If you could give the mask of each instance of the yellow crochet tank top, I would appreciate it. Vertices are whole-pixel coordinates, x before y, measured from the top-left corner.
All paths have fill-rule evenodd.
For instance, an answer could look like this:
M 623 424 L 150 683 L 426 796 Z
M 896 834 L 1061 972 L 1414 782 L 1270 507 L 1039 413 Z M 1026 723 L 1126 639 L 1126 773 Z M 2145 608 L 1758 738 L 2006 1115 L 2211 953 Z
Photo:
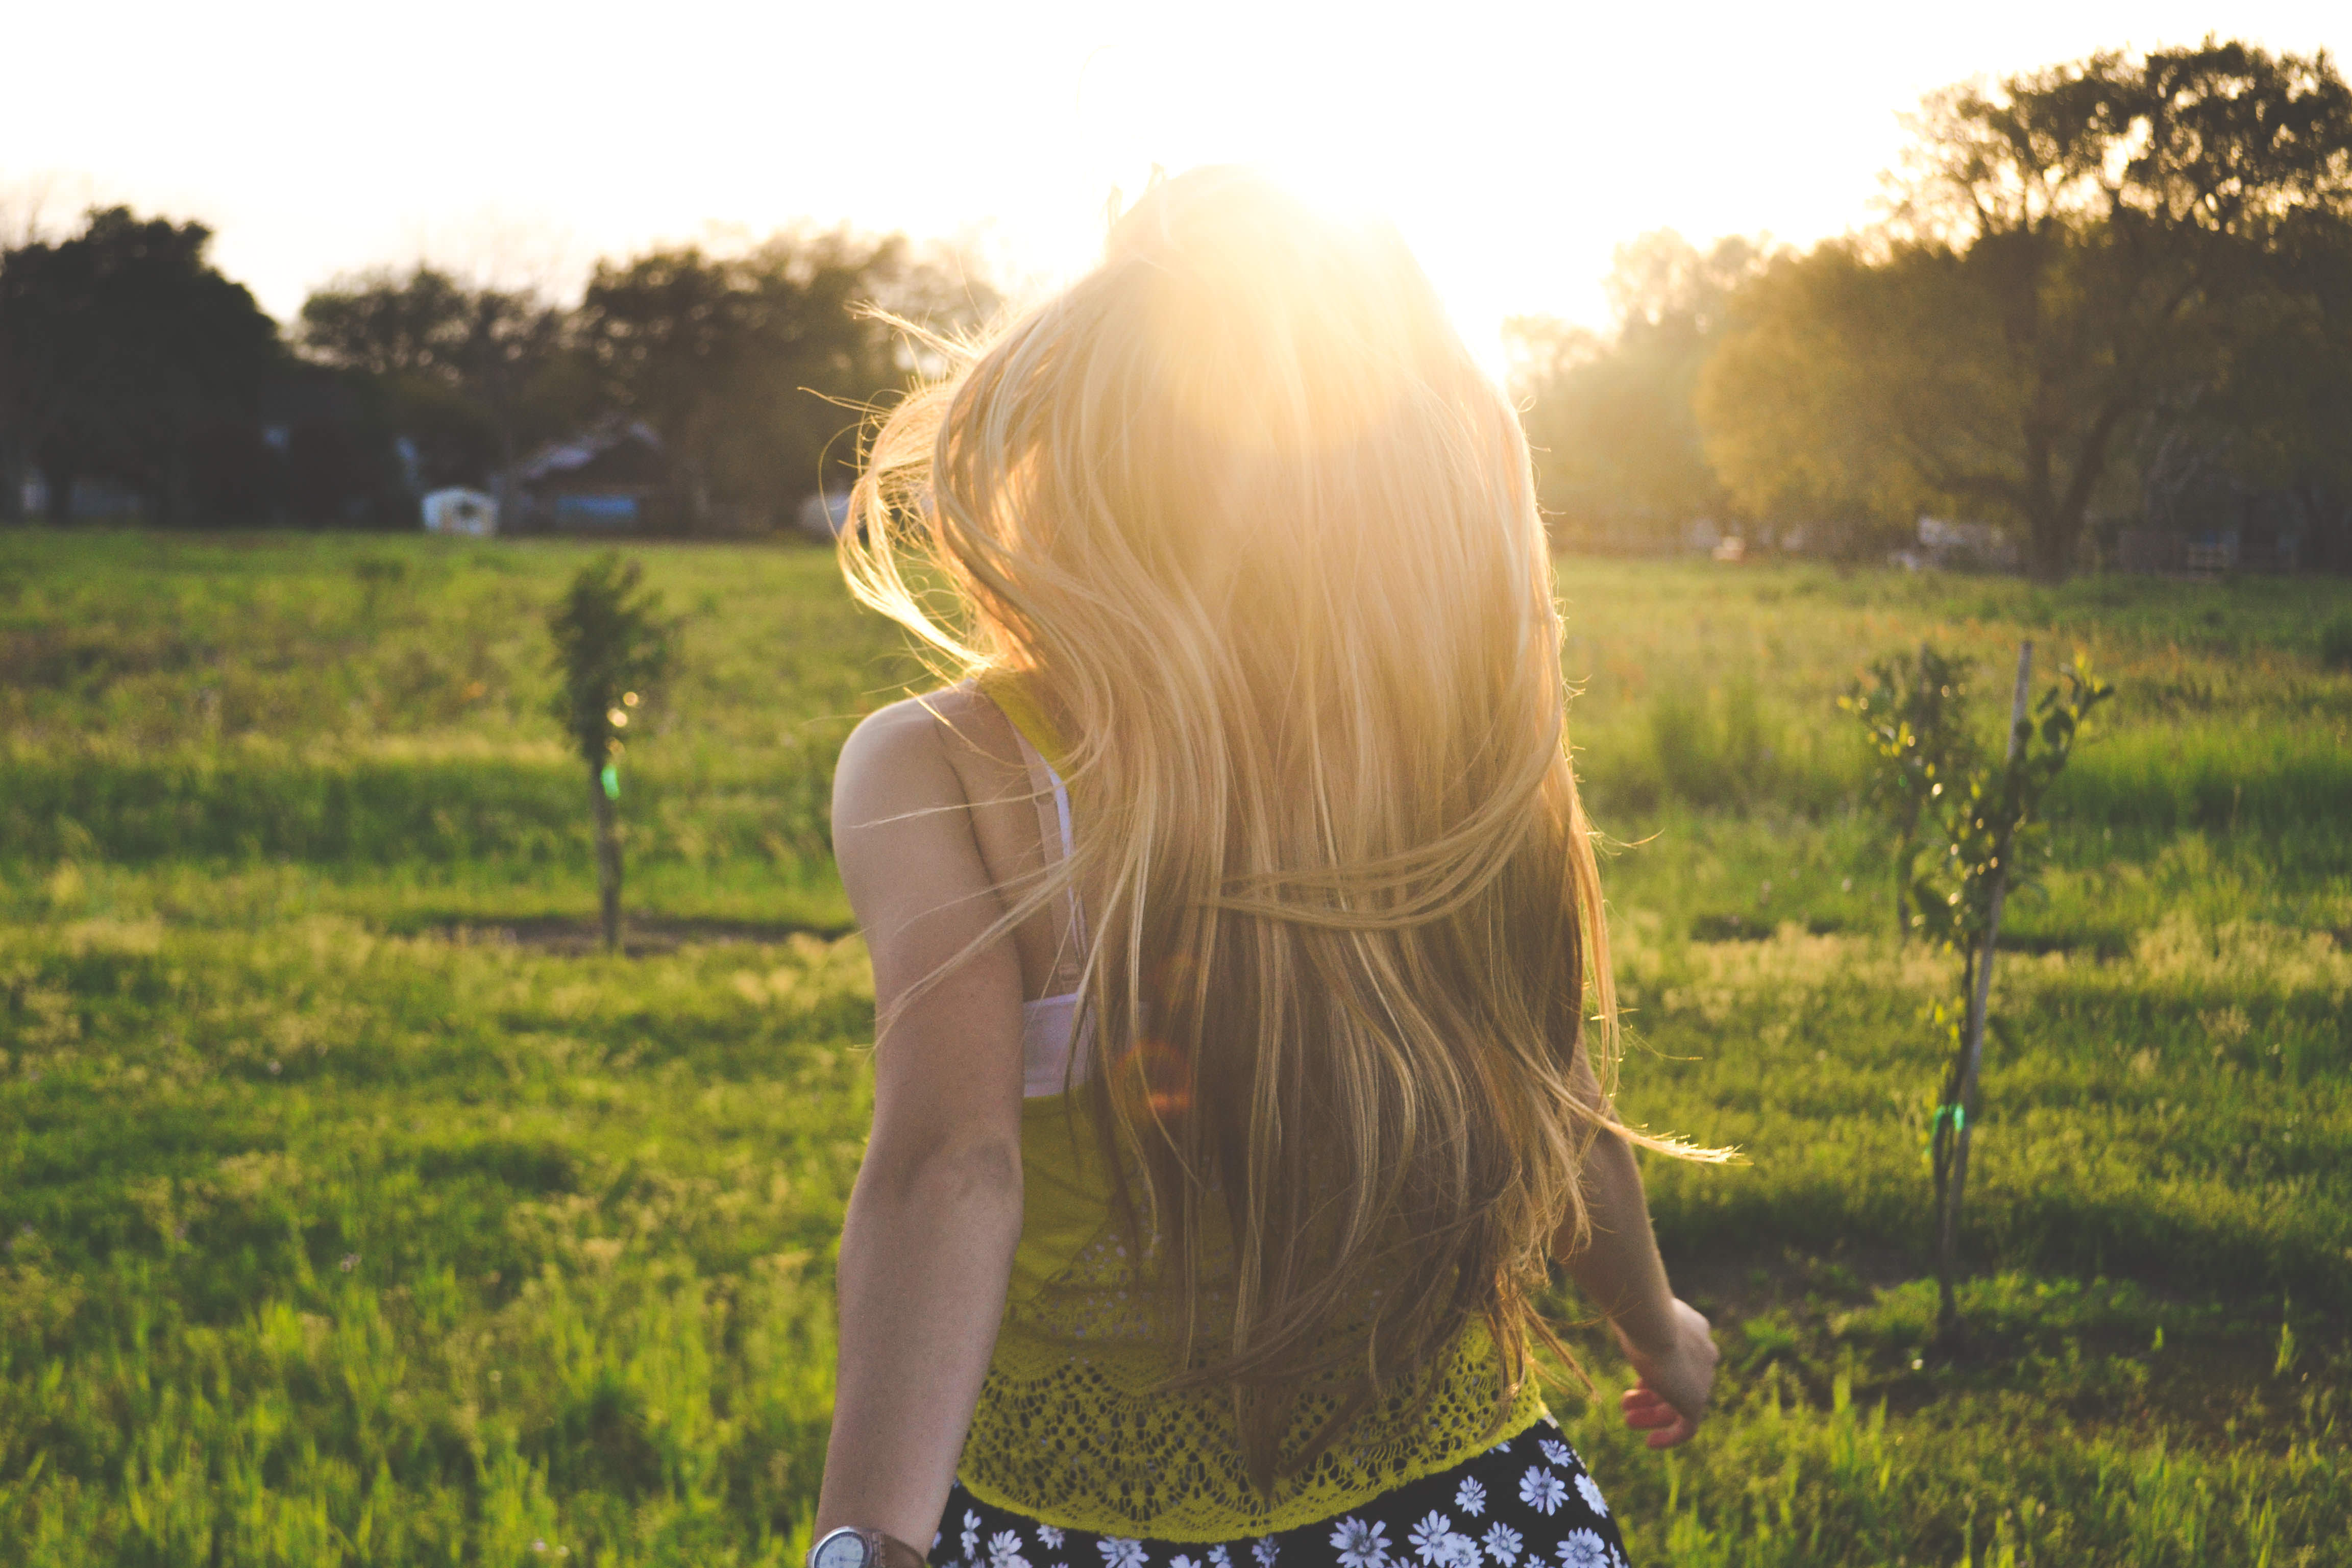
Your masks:
M 1535 1378 L 1524 1377 L 1500 1424 L 1494 1420 L 1504 1361 L 1483 1325 L 1473 1324 L 1412 1387 L 1402 1387 L 1364 1409 L 1314 1464 L 1262 1494 L 1248 1481 L 1228 1393 L 1213 1388 L 1163 1392 L 1156 1386 L 1185 1367 L 1182 1341 L 1139 1295 L 1123 1230 L 1111 1214 L 1108 1173 L 1082 1094 L 1030 1098 L 1023 1112 L 1024 1216 L 1004 1314 L 957 1473 L 979 1499 L 1063 1528 L 1192 1543 L 1266 1534 L 1345 1512 L 1397 1486 L 1454 1466 L 1492 1443 L 1517 1435 L 1546 1414 Z M 1050 762 L 1059 755 L 1050 727 L 1016 685 L 991 682 L 986 689 Z M 1300 1398 L 1285 1447 L 1299 1444 L 1337 1408 L 1333 1395 Z M 1202 1321 L 1217 1321 L 1220 1300 L 1203 1300 Z

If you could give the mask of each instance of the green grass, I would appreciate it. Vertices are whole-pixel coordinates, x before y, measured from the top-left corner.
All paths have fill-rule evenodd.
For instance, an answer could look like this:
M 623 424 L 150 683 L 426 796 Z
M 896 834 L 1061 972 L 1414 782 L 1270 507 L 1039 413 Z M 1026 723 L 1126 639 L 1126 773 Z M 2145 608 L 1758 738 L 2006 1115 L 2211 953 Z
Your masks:
M 891 631 L 855 611 L 818 552 L 668 547 L 639 552 L 687 626 L 682 679 L 624 765 L 636 952 L 614 959 L 582 947 L 595 901 L 583 792 L 549 718 L 543 609 L 585 552 L 547 543 L 20 532 L 0 542 L 0 1562 L 35 1563 L 789 1563 L 804 1542 L 830 1404 L 831 1253 L 869 1108 L 870 982 L 824 847 L 831 756 L 854 719 L 919 675 Z M 1600 824 L 1631 1039 L 1623 1098 L 1634 1119 L 1746 1150 L 1743 1169 L 1649 1164 L 1655 1215 L 1679 1283 L 1717 1319 L 1727 1356 L 1719 1411 L 1671 1460 L 1642 1451 L 1606 1419 L 1622 1367 L 1590 1326 L 1573 1334 L 1605 1397 L 1556 1396 L 1646 1563 L 2351 1563 L 2345 1400 L 2352 1365 L 2352 672 L 2331 661 L 2352 597 L 2341 584 L 2006 580 L 1563 561 L 1575 739 Z M 2082 646 L 2121 690 L 2060 788 L 2042 885 L 2011 904 L 1969 1194 L 1967 1353 L 1933 1352 L 1925 1152 L 1951 964 L 1889 940 L 1891 889 L 1856 795 L 1861 762 L 1832 698 L 1869 658 L 1931 638 L 1975 656 L 1989 741 L 2020 635 L 2053 661 Z

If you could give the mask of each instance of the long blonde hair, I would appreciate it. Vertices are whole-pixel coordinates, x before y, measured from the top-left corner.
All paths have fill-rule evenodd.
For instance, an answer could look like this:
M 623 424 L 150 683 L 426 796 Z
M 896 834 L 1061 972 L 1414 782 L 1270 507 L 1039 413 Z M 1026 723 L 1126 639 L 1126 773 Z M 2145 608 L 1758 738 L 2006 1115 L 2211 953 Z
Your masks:
M 925 640 L 950 678 L 1017 677 L 1062 736 L 1078 834 L 1075 856 L 1009 900 L 1008 928 L 1078 882 L 1091 898 L 1081 1011 L 1094 1023 L 1087 1096 L 1129 1220 L 1171 1302 L 1193 1307 L 1211 1271 L 1232 1294 L 1231 1321 L 1204 1324 L 1219 1352 L 1183 1382 L 1231 1388 L 1251 1474 L 1260 1484 L 1312 1461 L 1361 1403 L 1428 1368 L 1470 1321 L 1484 1321 L 1507 1359 L 1504 1400 L 1517 1388 L 1555 1237 L 1586 1234 L 1578 1166 L 1603 1111 L 1570 1091 L 1577 1051 L 1612 1080 L 1615 1010 L 1595 862 L 1566 746 L 1559 618 L 1522 431 L 1394 231 L 1318 214 L 1248 171 L 1214 167 L 1156 184 L 1113 227 L 1101 265 L 984 342 L 962 346 L 949 376 L 911 395 L 873 431 L 841 557 L 853 591 Z M 1299 1392 L 1339 1388 L 1343 1412 L 1296 1452 L 1277 1452 Z

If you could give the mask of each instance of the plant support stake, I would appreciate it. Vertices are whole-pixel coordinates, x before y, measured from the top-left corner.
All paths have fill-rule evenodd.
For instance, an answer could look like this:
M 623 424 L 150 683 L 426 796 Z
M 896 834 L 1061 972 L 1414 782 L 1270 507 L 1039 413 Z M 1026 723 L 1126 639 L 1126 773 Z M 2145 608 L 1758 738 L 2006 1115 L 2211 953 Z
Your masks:
M 1937 1244 L 1942 1326 L 1948 1336 L 1958 1324 L 1954 1283 L 1957 1268 L 1958 1226 L 1965 1182 L 1971 1130 L 1967 1108 L 1974 1102 L 1988 1015 L 1990 980 L 2014 843 L 2004 837 L 1991 877 L 1981 942 L 1970 966 L 1960 1066 L 1947 1106 L 1938 1108 L 1939 1119 L 1948 1114 L 1952 1128 L 1952 1150 L 1949 1173 L 1938 1218 Z M 2015 770 L 2026 743 L 2032 642 L 2027 639 L 2020 647 L 2006 764 Z
M 590 794 L 593 816 L 601 922 L 606 951 L 619 952 L 622 913 L 623 864 L 614 806 L 618 795 L 616 771 L 609 764 L 599 774 L 592 774 Z

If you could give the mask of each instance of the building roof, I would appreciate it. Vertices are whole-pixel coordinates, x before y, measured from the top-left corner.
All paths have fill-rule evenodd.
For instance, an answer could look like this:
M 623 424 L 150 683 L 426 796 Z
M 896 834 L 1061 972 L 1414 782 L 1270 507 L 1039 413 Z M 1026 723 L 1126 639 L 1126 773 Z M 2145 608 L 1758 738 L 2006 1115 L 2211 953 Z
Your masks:
M 518 464 L 512 474 L 516 482 L 527 487 L 583 480 L 653 480 L 666 465 L 666 450 L 658 433 L 641 420 L 614 418 L 564 439 L 547 444 Z

